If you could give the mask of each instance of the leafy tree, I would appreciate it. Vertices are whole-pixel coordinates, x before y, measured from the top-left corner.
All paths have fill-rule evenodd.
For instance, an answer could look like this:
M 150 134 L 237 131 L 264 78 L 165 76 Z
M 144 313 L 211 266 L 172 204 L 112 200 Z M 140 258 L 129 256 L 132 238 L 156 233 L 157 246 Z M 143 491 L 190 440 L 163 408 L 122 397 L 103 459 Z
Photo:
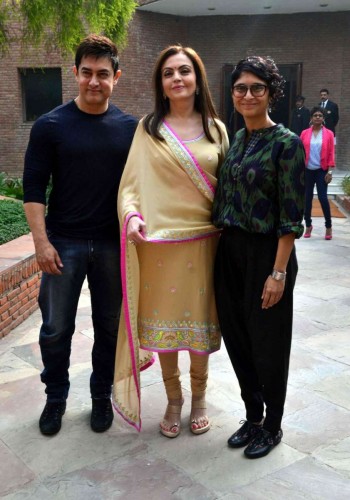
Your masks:
M 44 44 L 47 49 L 58 48 L 62 54 L 73 52 L 83 37 L 92 32 L 104 34 L 120 45 L 126 42 L 127 26 L 137 6 L 137 0 L 0 0 L 0 52 L 6 52 L 12 42 L 20 42 L 23 47 L 30 45 L 37 46 Z

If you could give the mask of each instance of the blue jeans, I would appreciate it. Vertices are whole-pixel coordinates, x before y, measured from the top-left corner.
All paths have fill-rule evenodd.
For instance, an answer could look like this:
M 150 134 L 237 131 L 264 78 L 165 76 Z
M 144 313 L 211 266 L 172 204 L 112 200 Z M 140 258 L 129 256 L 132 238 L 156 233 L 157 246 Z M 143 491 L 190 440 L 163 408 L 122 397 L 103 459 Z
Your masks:
M 41 380 L 46 386 L 47 400 L 51 402 L 66 401 L 70 386 L 68 369 L 70 364 L 71 343 L 74 332 L 77 308 L 83 282 L 87 276 L 90 291 L 94 337 L 92 353 L 92 373 L 90 379 L 91 397 L 96 398 L 110 398 L 113 379 L 117 336 L 122 296 L 120 272 L 120 249 L 118 241 L 100 240 L 81 240 L 49 235 L 50 241 L 57 250 L 64 265 L 61 276 L 43 273 L 39 296 L 39 303 L 43 321 L 40 331 L 39 341 L 44 369 L 41 374 Z
M 325 177 L 327 172 L 322 169 L 311 170 L 306 167 L 305 176 L 305 212 L 304 216 L 306 225 L 306 227 L 310 227 L 312 223 L 311 215 L 313 195 L 314 187 L 316 183 L 317 194 L 322 208 L 323 214 L 325 218 L 325 224 L 326 228 L 331 228 L 332 226 L 330 207 L 328 197 L 327 195 L 328 185 L 325 181 Z

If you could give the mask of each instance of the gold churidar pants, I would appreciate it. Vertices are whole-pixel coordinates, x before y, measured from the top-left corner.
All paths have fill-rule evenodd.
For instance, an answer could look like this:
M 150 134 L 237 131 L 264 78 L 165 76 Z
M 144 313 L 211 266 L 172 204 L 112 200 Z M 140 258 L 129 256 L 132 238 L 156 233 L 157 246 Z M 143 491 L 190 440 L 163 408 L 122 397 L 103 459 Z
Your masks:
M 163 379 L 168 400 L 177 400 L 182 398 L 182 392 L 180 378 L 180 371 L 178 367 L 178 352 L 173 352 L 169 353 L 158 353 L 161 366 Z M 192 397 L 200 399 L 205 397 L 208 375 L 208 367 L 209 355 L 203 354 L 200 355 L 189 352 L 191 361 L 190 372 Z

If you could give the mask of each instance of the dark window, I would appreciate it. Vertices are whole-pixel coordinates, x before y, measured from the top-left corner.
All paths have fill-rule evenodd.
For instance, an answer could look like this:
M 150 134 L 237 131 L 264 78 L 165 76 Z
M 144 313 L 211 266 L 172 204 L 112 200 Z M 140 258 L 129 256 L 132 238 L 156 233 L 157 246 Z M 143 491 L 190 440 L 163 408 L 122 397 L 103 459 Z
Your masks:
M 61 68 L 23 68 L 19 70 L 21 79 L 23 106 L 23 117 L 24 121 L 33 121 L 43 114 L 62 104 L 62 89 Z

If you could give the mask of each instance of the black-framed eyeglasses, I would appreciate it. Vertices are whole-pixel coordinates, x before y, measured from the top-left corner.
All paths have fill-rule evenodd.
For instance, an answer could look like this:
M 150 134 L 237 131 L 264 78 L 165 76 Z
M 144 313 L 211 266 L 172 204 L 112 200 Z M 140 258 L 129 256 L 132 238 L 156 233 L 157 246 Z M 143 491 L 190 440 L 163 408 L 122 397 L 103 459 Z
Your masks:
M 267 85 L 263 84 L 254 84 L 250 86 L 248 86 L 244 84 L 238 84 L 233 86 L 232 91 L 234 96 L 237 97 L 245 97 L 249 89 L 251 94 L 251 95 L 255 97 L 260 97 L 264 96 L 268 87 Z

